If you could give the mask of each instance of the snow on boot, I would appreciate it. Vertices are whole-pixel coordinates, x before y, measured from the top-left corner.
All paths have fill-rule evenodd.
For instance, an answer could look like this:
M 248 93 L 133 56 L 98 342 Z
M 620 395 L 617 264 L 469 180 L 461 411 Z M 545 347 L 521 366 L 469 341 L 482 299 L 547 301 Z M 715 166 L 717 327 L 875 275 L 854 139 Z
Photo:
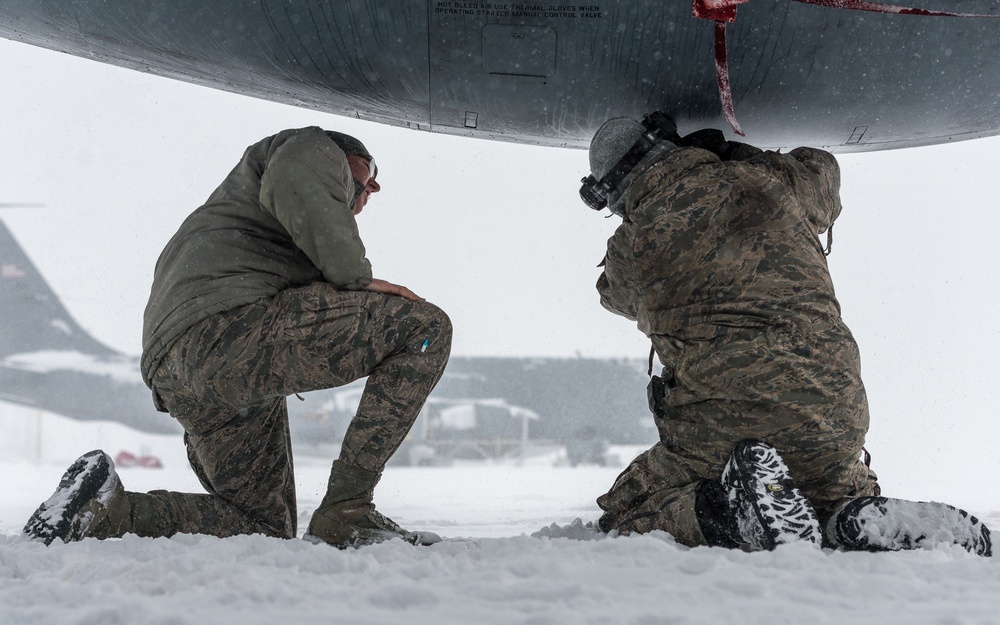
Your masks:
M 738 444 L 723 470 L 721 481 L 726 492 L 731 513 L 735 518 L 736 540 L 754 550 L 773 550 L 777 545 L 804 540 L 820 546 L 822 538 L 819 523 L 812 505 L 795 486 L 786 464 L 775 449 L 764 442 L 748 440 Z
M 77 541 L 87 537 L 105 538 L 119 537 L 131 530 L 130 505 L 127 496 L 117 475 L 111 458 L 101 450 L 94 450 L 78 458 L 63 475 L 57 488 L 51 497 L 40 505 L 25 525 L 23 535 L 33 540 L 39 540 L 48 545 L 57 539 L 67 542 Z
M 929 549 L 940 544 L 956 544 L 977 555 L 992 557 L 990 530 L 975 517 L 960 509 L 938 502 L 920 502 L 871 496 L 851 500 L 840 508 L 826 524 L 826 539 L 837 548 L 845 550 L 892 551 L 922 548 Z

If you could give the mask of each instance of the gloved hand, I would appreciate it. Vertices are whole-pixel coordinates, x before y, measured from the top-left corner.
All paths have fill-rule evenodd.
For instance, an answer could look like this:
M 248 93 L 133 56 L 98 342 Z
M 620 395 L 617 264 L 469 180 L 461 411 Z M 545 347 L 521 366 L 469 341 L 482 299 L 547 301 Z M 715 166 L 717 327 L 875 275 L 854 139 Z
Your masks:
M 734 141 L 727 141 L 726 146 L 720 156 L 724 161 L 733 160 L 739 161 L 749 159 L 763 153 L 763 150 L 748 144 Z
M 687 135 L 681 139 L 680 145 L 705 149 L 714 153 L 724 161 L 735 160 L 745 160 L 762 153 L 760 149 L 745 143 L 726 140 L 723 132 L 717 129 L 702 129 Z
M 716 129 L 706 128 L 694 132 L 687 135 L 680 140 L 680 145 L 687 147 L 694 147 L 707 150 L 721 156 L 720 151 L 727 142 L 722 131 Z

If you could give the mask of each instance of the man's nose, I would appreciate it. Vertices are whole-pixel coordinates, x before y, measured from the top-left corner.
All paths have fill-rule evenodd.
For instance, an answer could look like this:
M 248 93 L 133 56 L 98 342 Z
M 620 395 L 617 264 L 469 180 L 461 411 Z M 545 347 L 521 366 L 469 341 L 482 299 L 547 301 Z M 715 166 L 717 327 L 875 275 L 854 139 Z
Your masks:
M 380 191 L 381 187 L 379 183 L 374 179 L 370 179 L 367 184 L 370 193 L 375 193 Z

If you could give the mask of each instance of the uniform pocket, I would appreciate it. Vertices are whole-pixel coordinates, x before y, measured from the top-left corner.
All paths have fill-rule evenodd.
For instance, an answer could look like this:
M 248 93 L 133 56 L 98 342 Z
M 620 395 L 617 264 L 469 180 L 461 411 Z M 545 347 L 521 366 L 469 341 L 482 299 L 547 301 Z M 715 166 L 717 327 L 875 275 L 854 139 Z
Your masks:
M 316 283 L 303 287 L 285 291 L 276 296 L 269 311 L 269 327 L 265 338 L 277 342 L 289 341 L 297 343 L 320 340 L 325 342 L 337 336 L 349 337 L 357 333 L 369 318 L 366 303 L 373 294 L 365 291 L 341 291 L 326 283 Z

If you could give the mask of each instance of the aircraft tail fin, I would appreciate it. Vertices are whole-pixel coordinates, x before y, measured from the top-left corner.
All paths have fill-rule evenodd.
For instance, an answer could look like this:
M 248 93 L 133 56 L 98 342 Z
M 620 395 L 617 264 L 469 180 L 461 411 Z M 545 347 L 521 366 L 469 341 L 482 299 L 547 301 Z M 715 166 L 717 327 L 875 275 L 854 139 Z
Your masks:
M 0 400 L 49 411 L 75 419 L 116 421 L 145 432 L 172 433 L 181 430 L 175 421 L 155 411 L 138 369 L 138 357 L 122 354 L 94 338 L 75 321 L 6 226 L 0 220 Z
M 4 223 L 0 221 L 0 315 L 0 359 L 15 354 L 45 351 L 73 351 L 96 356 L 114 356 L 118 352 L 96 340 L 75 321 L 57 297 L 47 282 L 28 257 Z

